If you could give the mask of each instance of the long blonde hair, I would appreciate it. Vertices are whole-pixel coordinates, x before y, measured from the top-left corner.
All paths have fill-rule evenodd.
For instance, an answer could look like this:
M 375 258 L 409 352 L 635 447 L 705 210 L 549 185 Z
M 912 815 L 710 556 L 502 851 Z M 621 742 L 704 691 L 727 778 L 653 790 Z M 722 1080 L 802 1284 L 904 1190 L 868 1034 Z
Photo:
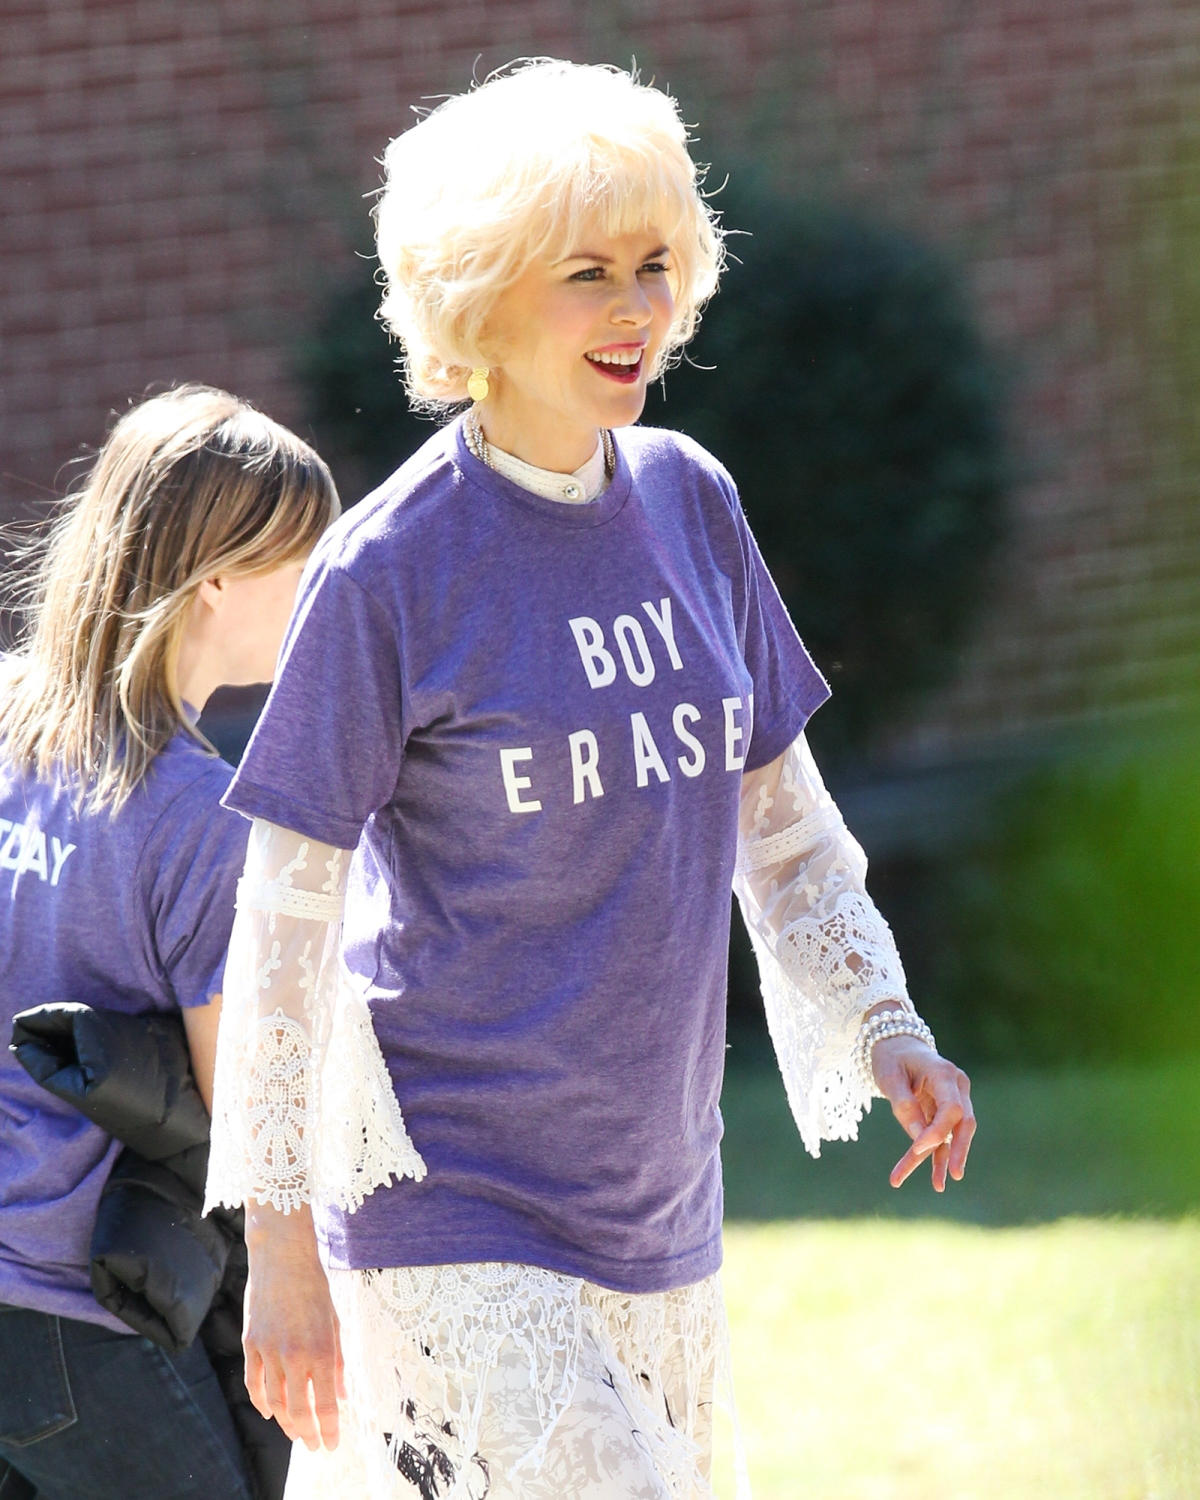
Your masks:
M 340 509 L 328 467 L 308 445 L 240 399 L 218 389 L 188 384 L 142 401 L 117 421 L 81 486 L 52 528 L 29 592 L 26 624 L 17 652 L 6 660 L 0 703 L 0 736 L 6 757 L 17 769 L 46 780 L 64 776 L 88 810 L 118 809 L 145 777 L 157 755 L 182 726 L 207 747 L 180 700 L 174 669 L 186 616 L 202 581 L 220 574 L 255 574 L 304 557 Z

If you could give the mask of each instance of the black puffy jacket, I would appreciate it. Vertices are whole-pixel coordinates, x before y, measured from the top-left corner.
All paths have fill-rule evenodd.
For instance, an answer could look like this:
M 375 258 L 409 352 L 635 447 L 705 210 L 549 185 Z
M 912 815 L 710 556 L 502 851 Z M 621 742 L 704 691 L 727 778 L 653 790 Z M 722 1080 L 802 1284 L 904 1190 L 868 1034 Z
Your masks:
M 14 1017 L 11 1050 L 37 1083 L 72 1105 L 123 1145 L 100 1199 L 90 1250 L 90 1276 L 96 1301 L 135 1331 L 176 1353 L 200 1336 L 214 1367 L 237 1428 L 259 1500 L 277 1500 L 282 1494 L 291 1445 L 276 1423 L 262 1419 L 245 1392 L 241 1340 L 242 1306 L 247 1274 L 242 1212 L 222 1209 L 202 1215 L 210 1120 L 194 1079 L 182 1020 L 178 1014 L 133 1015 L 66 1002 L 32 1008 Z

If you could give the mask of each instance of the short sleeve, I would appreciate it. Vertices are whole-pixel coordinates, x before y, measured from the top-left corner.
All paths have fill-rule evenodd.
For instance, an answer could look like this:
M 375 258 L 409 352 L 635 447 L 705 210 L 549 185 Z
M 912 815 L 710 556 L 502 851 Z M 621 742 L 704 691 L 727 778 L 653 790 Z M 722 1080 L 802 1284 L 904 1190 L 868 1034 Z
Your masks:
M 179 793 L 160 816 L 142 852 L 140 864 L 146 887 L 155 963 L 176 1003 L 183 1009 L 206 1004 L 221 990 L 222 975 L 234 914 L 237 882 L 244 862 L 248 830 L 245 821 L 218 804 L 229 775 L 229 767 L 218 762 Z
M 336 554 L 325 553 L 305 573 L 281 655 L 276 680 L 225 799 L 225 806 L 344 849 L 355 847 L 366 819 L 392 795 L 403 755 L 399 650 L 396 630 L 381 604 L 338 564 Z
M 770 763 L 790 745 L 803 730 L 810 716 L 829 698 L 831 690 L 803 644 L 774 583 L 734 491 L 731 503 L 744 559 L 745 575 L 743 657 L 753 682 L 754 700 L 753 728 L 745 768 L 752 771 Z

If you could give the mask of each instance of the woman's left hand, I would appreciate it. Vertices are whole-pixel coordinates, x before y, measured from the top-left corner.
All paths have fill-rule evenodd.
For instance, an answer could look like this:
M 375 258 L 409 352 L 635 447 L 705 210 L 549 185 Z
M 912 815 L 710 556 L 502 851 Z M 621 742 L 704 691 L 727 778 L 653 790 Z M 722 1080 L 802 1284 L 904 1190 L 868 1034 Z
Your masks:
M 937 1192 L 944 1192 L 948 1176 L 961 1181 L 976 1125 L 970 1094 L 968 1075 L 917 1038 L 900 1035 L 875 1042 L 871 1061 L 876 1084 L 889 1102 L 896 1118 L 913 1142 L 889 1175 L 891 1184 L 898 1188 L 927 1157 L 932 1159 L 932 1185 Z

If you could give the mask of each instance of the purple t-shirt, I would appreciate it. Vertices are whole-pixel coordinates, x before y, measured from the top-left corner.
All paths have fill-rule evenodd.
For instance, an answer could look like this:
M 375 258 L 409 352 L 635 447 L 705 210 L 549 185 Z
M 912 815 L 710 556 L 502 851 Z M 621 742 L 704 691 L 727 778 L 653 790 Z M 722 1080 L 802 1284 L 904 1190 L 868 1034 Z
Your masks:
M 181 732 L 160 754 L 147 779 L 117 814 L 78 814 L 66 789 L 16 774 L 0 752 L 0 1138 L 0 1301 L 130 1331 L 97 1305 L 90 1290 L 88 1252 L 99 1196 L 121 1146 L 72 1107 L 44 1091 L 22 1068 L 8 1049 L 13 1014 L 38 1004 L 67 1001 L 138 1014 L 204 1004 L 219 990 L 246 841 L 246 822 L 219 806 L 232 770 Z
M 617 433 L 617 471 L 601 498 L 581 506 L 541 498 L 504 479 L 470 455 L 456 423 L 433 436 L 386 484 L 333 527 L 306 571 L 273 692 L 226 798 L 228 806 L 355 851 L 346 901 L 344 962 L 365 993 L 408 1129 L 430 1173 L 376 1192 L 354 1213 L 329 1212 L 318 1227 L 335 1267 L 501 1260 L 536 1264 L 634 1292 L 698 1280 L 720 1264 L 720 1109 L 728 936 L 741 769 L 775 759 L 827 694 L 768 577 L 728 476 L 704 450 L 674 432 L 636 428 Z

